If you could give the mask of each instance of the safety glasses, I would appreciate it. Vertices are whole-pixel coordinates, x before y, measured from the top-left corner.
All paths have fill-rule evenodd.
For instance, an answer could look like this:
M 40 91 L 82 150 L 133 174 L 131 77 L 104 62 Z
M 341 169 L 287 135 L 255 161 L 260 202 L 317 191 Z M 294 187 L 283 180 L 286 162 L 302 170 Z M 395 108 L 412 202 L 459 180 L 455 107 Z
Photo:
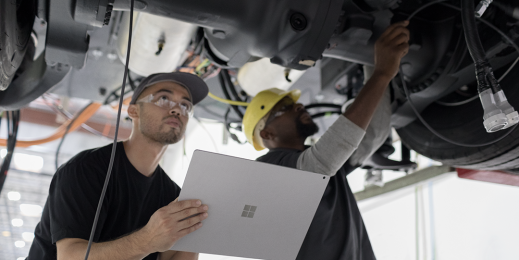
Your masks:
M 267 125 L 277 118 L 281 116 L 288 111 L 292 110 L 292 109 L 295 104 L 295 103 L 292 99 L 287 97 L 278 102 L 275 106 L 271 111 L 265 125 Z
M 181 115 L 186 116 L 193 116 L 193 105 L 190 101 L 186 100 L 177 101 L 173 101 L 169 95 L 165 94 L 150 94 L 138 100 L 137 103 L 151 103 L 157 106 L 167 110 L 172 110 L 175 106 L 179 107 L 181 111 Z

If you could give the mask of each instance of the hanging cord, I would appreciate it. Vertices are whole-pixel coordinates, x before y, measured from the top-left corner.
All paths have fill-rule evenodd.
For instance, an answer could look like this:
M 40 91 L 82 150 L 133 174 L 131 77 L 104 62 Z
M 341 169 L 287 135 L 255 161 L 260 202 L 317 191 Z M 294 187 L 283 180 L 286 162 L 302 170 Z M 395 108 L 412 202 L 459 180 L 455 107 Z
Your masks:
M 85 256 L 85 260 L 88 259 L 91 247 L 94 237 L 96 228 L 100 213 L 107 188 L 110 178 L 117 145 L 117 139 L 119 127 L 122 106 L 124 98 L 124 93 L 128 71 L 128 68 L 130 56 L 131 44 L 133 25 L 133 20 L 134 0 L 130 0 L 130 6 L 129 33 L 126 60 L 123 80 L 121 88 L 121 93 L 119 103 L 114 139 L 112 149 L 109 165 L 100 198 L 97 208 L 88 244 Z
M 8 135 L 7 152 L 5 156 L 1 167 L 0 168 L 0 193 L 3 188 L 12 159 L 14 151 L 16 145 L 18 129 L 20 118 L 20 111 L 19 110 L 15 111 L 6 111 L 6 118 L 8 131 Z
M 93 104 L 93 102 L 90 103 L 79 111 L 69 124 L 68 124 L 64 134 L 63 135 L 58 146 L 56 150 L 55 157 L 55 167 L 56 171 L 57 171 L 59 164 L 59 159 L 58 161 L 60 150 L 65 138 L 69 132 L 71 127 L 76 120 L 89 106 Z
M 517 128 L 517 124 L 515 125 L 502 136 L 493 141 L 477 144 L 470 144 L 458 142 L 450 139 L 444 136 L 436 131 L 425 121 L 416 108 L 413 102 L 410 97 L 410 94 L 405 81 L 404 76 L 401 65 L 399 67 L 399 72 L 403 88 L 409 103 L 409 104 L 415 113 L 418 118 L 425 127 L 435 135 L 441 139 L 445 141 L 459 146 L 466 147 L 479 147 L 491 145 L 498 142 L 502 140 Z M 418 12 L 434 4 L 444 2 L 444 0 L 438 0 L 425 5 L 418 9 L 409 16 L 407 20 L 411 20 Z M 508 40 L 517 51 L 519 54 L 519 48 L 506 34 L 504 38 Z M 493 26 L 489 26 L 503 36 L 504 34 L 497 27 Z M 444 5 L 457 10 L 461 11 L 461 8 L 445 4 Z M 489 23 L 479 17 L 479 21 L 485 21 L 484 23 L 488 25 Z M 484 53 L 482 57 L 485 57 Z M 480 53 L 476 55 L 481 55 Z M 514 63 L 512 66 L 516 65 Z
M 228 121 L 228 117 L 231 110 L 231 106 L 229 106 L 225 114 L 224 119 L 224 123 L 227 131 L 233 140 L 240 144 L 244 144 L 247 142 L 244 142 L 240 141 L 238 137 L 234 133 L 230 132 L 230 123 L 232 123 Z
M 223 76 L 224 80 L 231 91 L 231 93 L 236 101 L 238 101 L 243 102 L 243 101 L 239 95 L 236 90 L 236 87 L 232 81 L 230 77 L 229 73 L 227 69 L 222 69 Z
M 223 70 L 218 74 L 218 78 L 223 92 L 225 96 L 228 100 L 232 100 L 227 89 L 227 85 L 224 78 L 224 70 Z M 239 106 L 231 105 L 232 108 L 235 112 L 240 118 L 243 118 L 243 114 L 238 107 Z

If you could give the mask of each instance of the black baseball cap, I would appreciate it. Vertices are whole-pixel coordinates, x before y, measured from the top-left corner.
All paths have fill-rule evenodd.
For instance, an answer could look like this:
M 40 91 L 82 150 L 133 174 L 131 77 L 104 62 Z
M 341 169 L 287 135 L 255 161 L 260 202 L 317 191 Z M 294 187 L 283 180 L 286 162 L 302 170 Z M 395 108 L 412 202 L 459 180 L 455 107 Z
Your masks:
M 197 104 L 207 96 L 209 91 L 206 83 L 199 77 L 193 74 L 182 72 L 172 72 L 170 73 L 158 73 L 150 75 L 141 81 L 138 87 L 134 91 L 130 104 L 135 104 L 141 93 L 148 87 L 157 83 L 162 82 L 174 82 L 186 88 L 190 94 L 193 105 Z

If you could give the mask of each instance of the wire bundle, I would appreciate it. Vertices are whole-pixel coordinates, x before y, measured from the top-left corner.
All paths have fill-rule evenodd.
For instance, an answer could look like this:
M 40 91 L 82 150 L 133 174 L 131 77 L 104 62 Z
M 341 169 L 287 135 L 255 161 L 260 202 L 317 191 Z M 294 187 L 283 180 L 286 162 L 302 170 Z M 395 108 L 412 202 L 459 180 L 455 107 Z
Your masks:
M 18 128 L 20 120 L 20 110 L 15 111 L 6 111 L 6 118 L 8 131 L 7 146 L 7 152 L 5 156 L 1 167 L 0 168 L 0 191 L 1 191 L 5 182 L 10 165 L 16 144 L 17 138 Z

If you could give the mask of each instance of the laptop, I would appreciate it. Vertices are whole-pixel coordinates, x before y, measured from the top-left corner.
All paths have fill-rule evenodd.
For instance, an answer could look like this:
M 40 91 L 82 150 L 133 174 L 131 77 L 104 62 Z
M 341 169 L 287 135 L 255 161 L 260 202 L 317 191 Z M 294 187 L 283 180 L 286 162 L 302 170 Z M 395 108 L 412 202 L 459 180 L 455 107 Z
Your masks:
M 178 200 L 199 199 L 209 206 L 209 217 L 203 221 L 204 225 L 196 231 L 187 235 L 181 239 L 170 249 L 174 250 L 261 259 L 284 260 L 295 260 L 329 180 L 329 176 L 299 170 L 200 150 L 195 150 Z

